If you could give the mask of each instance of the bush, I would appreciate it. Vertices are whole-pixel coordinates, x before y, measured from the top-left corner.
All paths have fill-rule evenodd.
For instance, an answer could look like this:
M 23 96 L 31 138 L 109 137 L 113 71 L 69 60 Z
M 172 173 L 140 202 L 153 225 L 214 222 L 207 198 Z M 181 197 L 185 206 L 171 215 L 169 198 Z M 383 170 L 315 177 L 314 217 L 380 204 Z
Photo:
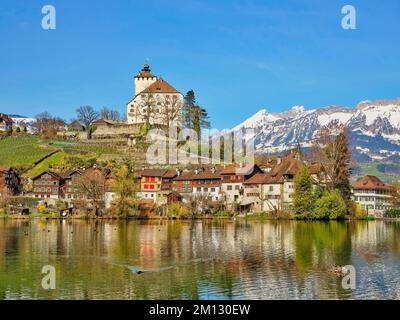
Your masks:
M 325 191 L 322 197 L 316 201 L 313 215 L 315 219 L 341 219 L 345 217 L 346 211 L 346 206 L 345 202 L 339 192 L 335 190 L 330 191 Z
M 189 211 L 188 212 L 188 208 L 183 205 L 179 203 L 174 203 L 176 202 L 172 203 L 168 206 L 168 216 L 182 217 L 183 216 L 187 215 Z
M 390 216 L 400 216 L 400 209 L 390 209 L 386 211 L 385 214 L 385 215 Z

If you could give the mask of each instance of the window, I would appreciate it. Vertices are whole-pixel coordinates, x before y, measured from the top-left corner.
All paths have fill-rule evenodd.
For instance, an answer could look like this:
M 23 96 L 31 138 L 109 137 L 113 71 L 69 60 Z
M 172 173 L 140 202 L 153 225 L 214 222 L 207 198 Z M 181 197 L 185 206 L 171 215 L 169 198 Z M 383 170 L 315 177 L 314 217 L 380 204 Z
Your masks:
M 232 185 L 228 185 L 227 188 L 227 190 L 230 190 L 228 191 L 232 190 Z
M 240 186 L 238 185 L 236 185 L 235 188 L 235 190 L 240 190 Z
M 149 182 L 150 180 L 150 178 L 149 177 L 145 177 L 145 182 Z
M 144 187 L 144 189 L 148 189 L 149 188 L 148 184 L 145 184 Z
M 235 176 L 230 176 L 230 180 L 233 181 L 235 180 Z
M 215 192 L 215 188 L 211 188 L 211 192 Z
M 150 185 L 150 189 L 154 190 L 153 189 L 156 187 L 154 185 Z
M 272 191 L 270 192 L 274 191 L 274 187 L 273 186 L 269 186 L 269 191 Z
M 155 177 L 151 177 L 150 181 L 153 182 L 155 182 Z

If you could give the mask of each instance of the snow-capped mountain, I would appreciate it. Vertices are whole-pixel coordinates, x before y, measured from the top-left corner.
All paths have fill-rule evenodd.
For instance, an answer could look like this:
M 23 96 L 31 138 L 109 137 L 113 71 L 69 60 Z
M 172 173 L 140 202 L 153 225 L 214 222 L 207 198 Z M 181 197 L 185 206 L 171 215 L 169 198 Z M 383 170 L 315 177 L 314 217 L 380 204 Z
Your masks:
M 330 106 L 311 110 L 307 110 L 302 106 L 295 106 L 288 111 L 277 113 L 270 113 L 264 108 L 231 130 L 235 131 L 245 128 L 253 128 L 255 132 L 255 147 L 258 152 L 277 153 L 299 145 L 305 148 L 310 147 L 319 129 L 326 128 L 333 128 L 337 125 L 343 125 L 349 128 L 353 155 L 357 159 L 362 160 L 400 158 L 400 99 L 395 100 L 363 101 L 354 109 L 338 106 Z

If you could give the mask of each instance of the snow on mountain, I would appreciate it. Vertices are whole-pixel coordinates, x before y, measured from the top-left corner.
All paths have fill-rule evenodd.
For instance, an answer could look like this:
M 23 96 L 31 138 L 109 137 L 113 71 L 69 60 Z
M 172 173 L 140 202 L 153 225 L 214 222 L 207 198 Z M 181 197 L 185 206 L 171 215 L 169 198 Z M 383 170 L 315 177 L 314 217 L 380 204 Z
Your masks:
M 277 113 L 270 113 L 264 108 L 240 124 L 234 127 L 232 131 L 249 128 L 255 129 L 255 149 L 259 152 L 280 152 L 294 147 L 300 144 L 304 148 L 310 147 L 313 140 L 319 129 L 324 128 L 332 128 L 336 125 L 344 125 L 349 128 L 353 154 L 365 160 L 371 159 L 400 157 L 400 99 L 394 100 L 363 101 L 354 109 L 337 106 L 330 106 L 307 111 L 303 106 L 295 106 L 288 111 Z

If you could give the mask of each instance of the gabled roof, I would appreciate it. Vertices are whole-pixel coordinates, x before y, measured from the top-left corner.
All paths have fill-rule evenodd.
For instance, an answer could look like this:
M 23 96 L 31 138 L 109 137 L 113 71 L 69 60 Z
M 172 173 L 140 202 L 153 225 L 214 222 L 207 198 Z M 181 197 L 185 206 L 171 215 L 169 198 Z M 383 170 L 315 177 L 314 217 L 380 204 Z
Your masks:
M 167 172 L 161 177 L 166 178 L 173 178 L 177 175 L 177 171 L 175 170 L 167 170 Z
M 268 183 L 271 179 L 271 175 L 268 173 L 258 173 L 253 176 L 245 181 L 243 184 L 245 185 L 260 184 L 264 184 Z
M 158 79 L 158 80 L 142 91 L 141 93 L 179 93 L 179 91 L 178 91 L 168 83 L 162 79 Z
M 188 181 L 193 180 L 194 173 L 189 171 L 190 172 L 183 172 L 179 175 L 178 175 L 172 180 L 177 181 Z
M 378 177 L 369 175 L 367 175 L 356 182 L 352 185 L 354 190 L 355 189 L 384 189 L 386 190 L 390 188 L 388 185 L 381 181 Z
M 197 174 L 193 174 L 193 180 L 220 180 L 220 172 L 221 171 L 217 170 L 214 172 L 210 170 L 208 172 L 208 170 L 206 171 L 202 171 Z
M 269 183 L 283 183 L 285 180 L 285 176 L 290 175 L 295 175 L 303 165 L 304 165 L 302 161 L 296 158 L 296 152 L 291 152 L 290 154 L 283 159 L 281 163 L 276 165 L 270 172 L 271 178 L 268 182 Z
M 168 171 L 165 169 L 145 169 L 141 171 L 141 177 L 161 177 Z
M 45 174 L 48 174 L 59 180 L 64 179 L 64 177 L 60 174 L 50 170 L 46 170 L 42 172 L 36 176 L 31 178 L 33 180 L 34 180 L 40 177 Z
M 253 173 L 255 171 L 259 172 L 263 171 L 256 165 L 250 164 L 245 164 L 241 166 L 240 164 L 232 164 L 227 166 L 223 169 L 220 172 L 221 175 L 249 175 Z

